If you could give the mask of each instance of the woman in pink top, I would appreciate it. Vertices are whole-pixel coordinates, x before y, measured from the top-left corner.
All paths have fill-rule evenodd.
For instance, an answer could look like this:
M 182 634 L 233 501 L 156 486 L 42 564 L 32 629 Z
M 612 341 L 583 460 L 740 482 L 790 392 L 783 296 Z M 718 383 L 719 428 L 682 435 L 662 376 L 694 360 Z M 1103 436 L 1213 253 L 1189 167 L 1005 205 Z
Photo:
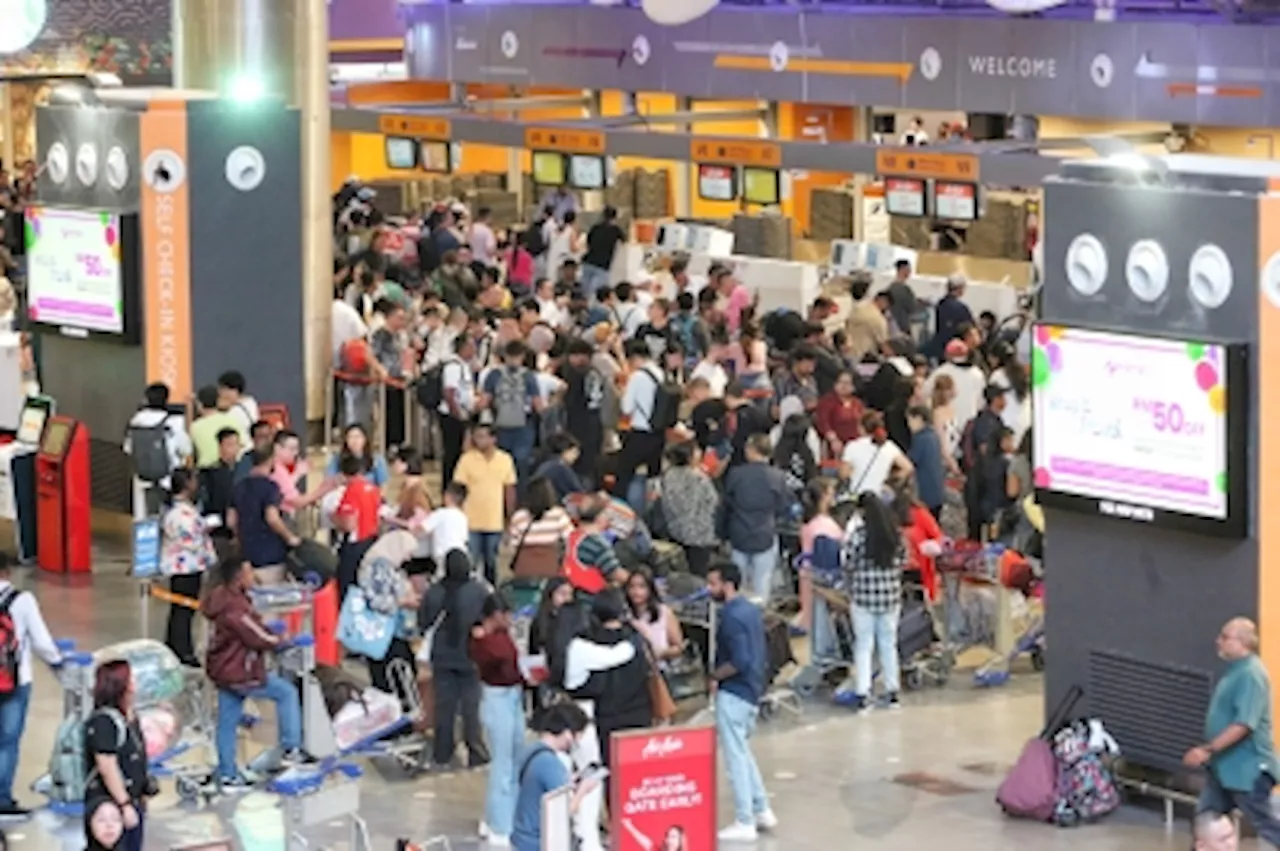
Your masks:
M 830 514 L 835 503 L 836 483 L 830 479 L 816 479 L 808 484 L 803 496 L 805 522 L 800 531 L 801 557 L 812 557 L 816 541 L 821 537 L 831 538 L 838 542 L 843 542 L 843 530 Z M 812 629 L 813 593 L 812 571 L 807 567 L 802 567 L 799 573 L 799 587 L 800 609 L 792 625 L 806 632 Z
M 626 595 L 631 614 L 632 625 L 648 642 L 660 666 L 668 660 L 679 658 L 684 648 L 684 639 L 680 623 L 669 608 L 661 602 L 652 574 L 642 569 L 631 574 L 626 585 Z

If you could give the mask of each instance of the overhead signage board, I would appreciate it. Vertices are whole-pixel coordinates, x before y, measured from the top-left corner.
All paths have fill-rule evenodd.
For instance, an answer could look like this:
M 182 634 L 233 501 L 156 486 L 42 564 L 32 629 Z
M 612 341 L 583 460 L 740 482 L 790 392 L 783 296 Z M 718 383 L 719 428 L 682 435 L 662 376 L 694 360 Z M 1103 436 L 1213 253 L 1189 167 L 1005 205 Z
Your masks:
M 921 179 L 948 180 L 978 183 L 980 174 L 979 159 L 976 155 L 935 152 L 919 148 L 880 149 L 876 153 L 876 173 L 882 176 L 900 176 Z
M 603 155 L 606 149 L 605 134 L 599 131 L 570 128 L 542 127 L 530 127 L 525 130 L 525 147 L 530 150 L 541 150 L 568 153 Z
M 381 114 L 379 118 L 379 131 L 386 135 L 409 137 L 447 141 L 452 138 L 451 122 L 447 119 L 417 115 Z
M 694 137 L 690 144 L 690 160 L 695 163 L 761 167 L 779 169 L 782 163 L 782 153 L 780 144 L 764 141 L 742 140 Z

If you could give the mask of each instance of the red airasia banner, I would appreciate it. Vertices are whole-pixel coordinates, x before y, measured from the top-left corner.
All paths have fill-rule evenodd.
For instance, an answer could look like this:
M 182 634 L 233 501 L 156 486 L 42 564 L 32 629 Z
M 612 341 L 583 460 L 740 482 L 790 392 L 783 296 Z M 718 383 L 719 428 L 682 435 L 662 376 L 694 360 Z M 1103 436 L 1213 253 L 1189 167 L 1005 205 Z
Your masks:
M 716 848 L 716 735 L 713 727 L 669 727 L 613 735 L 611 742 L 611 833 L 616 851 L 711 851 Z

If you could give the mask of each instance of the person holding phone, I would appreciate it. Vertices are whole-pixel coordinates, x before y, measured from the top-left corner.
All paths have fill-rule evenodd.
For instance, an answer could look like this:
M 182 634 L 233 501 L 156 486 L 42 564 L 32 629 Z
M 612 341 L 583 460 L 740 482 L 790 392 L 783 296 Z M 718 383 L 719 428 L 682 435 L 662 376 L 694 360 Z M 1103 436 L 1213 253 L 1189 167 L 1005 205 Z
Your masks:
M 511 846 L 518 851 L 541 851 L 542 817 L 542 801 L 545 794 L 573 785 L 570 811 L 576 813 L 585 797 L 600 787 L 603 776 L 602 770 L 589 771 L 579 778 L 572 776 L 567 766 L 570 753 L 581 738 L 589 723 L 588 715 L 575 704 L 566 702 L 553 705 L 544 710 L 533 725 L 539 732 L 538 739 L 525 749 L 517 763 L 518 792 Z

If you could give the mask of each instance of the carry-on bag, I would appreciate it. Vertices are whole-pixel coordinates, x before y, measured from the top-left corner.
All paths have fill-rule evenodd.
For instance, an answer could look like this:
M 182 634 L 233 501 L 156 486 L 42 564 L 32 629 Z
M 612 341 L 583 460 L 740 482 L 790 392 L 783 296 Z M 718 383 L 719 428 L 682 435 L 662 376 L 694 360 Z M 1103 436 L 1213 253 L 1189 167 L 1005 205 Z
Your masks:
M 286 566 L 290 574 L 299 581 L 307 583 L 318 589 L 338 574 L 338 556 L 333 550 L 314 540 L 304 539 L 287 554 Z
M 923 604 L 913 603 L 903 607 L 899 622 L 898 635 L 899 658 L 904 662 L 910 661 L 933 646 L 937 640 L 933 618 L 927 608 Z
M 1080 686 L 1072 686 L 1056 709 L 1039 735 L 1026 743 L 1017 761 L 997 790 L 996 801 L 1008 816 L 1044 822 L 1053 822 L 1058 802 L 1058 764 L 1051 742 L 1053 736 L 1064 723 L 1084 693 Z

